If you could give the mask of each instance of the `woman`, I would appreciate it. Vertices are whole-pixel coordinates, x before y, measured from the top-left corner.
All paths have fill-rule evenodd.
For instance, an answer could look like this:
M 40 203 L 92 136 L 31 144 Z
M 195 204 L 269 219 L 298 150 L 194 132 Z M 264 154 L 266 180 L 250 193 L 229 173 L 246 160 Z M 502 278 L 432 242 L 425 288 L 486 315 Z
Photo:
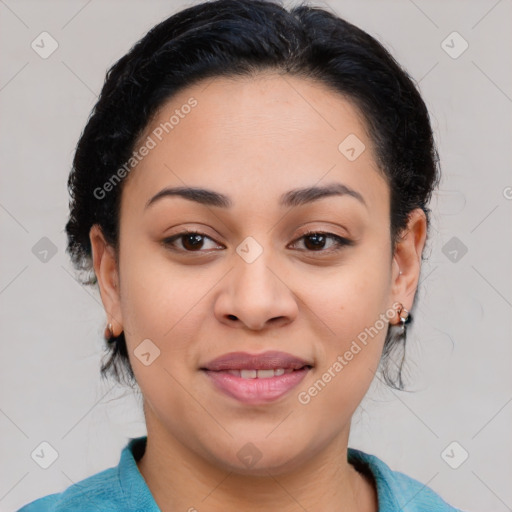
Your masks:
M 391 469 L 379 458 L 348 447 L 351 418 L 382 364 L 387 383 L 402 389 L 400 364 L 394 372 L 385 364 L 393 350 L 405 348 L 406 326 L 411 320 L 429 222 L 428 202 L 439 181 L 438 157 L 426 106 L 409 76 L 374 38 L 331 13 L 305 5 L 287 10 L 275 3 L 257 0 L 219 0 L 186 8 L 155 27 L 109 70 L 103 90 L 78 144 L 69 181 L 72 202 L 67 228 L 69 253 L 77 269 L 94 270 L 90 284 L 98 284 L 107 317 L 106 335 L 111 356 L 101 370 L 141 387 L 148 436 L 129 440 L 118 465 L 21 508 L 25 512 L 36 510 L 289 511 L 456 511 L 424 484 Z

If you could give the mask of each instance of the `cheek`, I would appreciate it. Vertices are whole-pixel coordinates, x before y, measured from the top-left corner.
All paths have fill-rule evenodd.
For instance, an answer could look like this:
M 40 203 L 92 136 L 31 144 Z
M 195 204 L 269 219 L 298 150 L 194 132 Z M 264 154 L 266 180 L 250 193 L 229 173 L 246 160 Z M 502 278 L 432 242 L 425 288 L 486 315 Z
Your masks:
M 330 320 L 336 334 L 323 338 L 322 348 L 323 352 L 319 358 L 320 363 L 306 383 L 297 392 L 297 401 L 307 412 L 305 418 L 322 417 L 324 425 L 331 425 L 331 431 L 335 432 L 339 425 L 347 423 L 363 399 L 374 377 L 378 367 L 388 326 L 387 320 L 382 309 L 378 307 L 377 301 L 361 301 L 357 303 L 351 301 L 344 307 L 339 309 L 338 319 Z
M 340 268 L 320 286 L 313 292 L 308 292 L 310 301 L 314 306 L 314 310 L 329 328 L 326 332 L 329 346 L 341 348 L 350 339 L 356 338 L 358 334 L 375 323 L 386 310 L 390 293 L 389 280 L 389 274 L 390 270 L 385 262 L 362 256 L 356 258 L 354 263 Z
M 378 366 L 391 315 L 387 308 L 390 290 L 388 277 L 389 271 L 386 261 L 360 257 L 358 263 L 339 270 L 336 275 L 310 297 L 312 309 L 317 313 L 321 320 L 318 325 L 327 326 L 323 331 L 320 357 L 321 367 L 317 369 L 318 389 L 322 389 L 323 401 L 331 401 L 350 410 L 354 409 L 365 394 Z
M 159 363 L 175 372 L 184 373 L 194 361 L 193 345 L 191 341 L 202 322 L 200 317 L 205 314 L 204 308 L 206 304 L 205 296 L 219 278 L 210 271 L 194 266 L 179 266 L 167 259 L 164 250 L 147 245 L 121 250 L 120 272 L 121 276 L 121 306 L 126 335 L 127 344 L 132 354 L 143 340 L 150 339 L 160 350 Z
M 153 248 L 147 243 L 138 245 L 130 242 L 128 238 L 121 250 L 120 268 L 121 284 L 121 300 L 123 311 L 123 319 L 130 331 L 146 337 L 150 335 L 159 337 L 173 326 L 173 321 L 180 313 L 179 309 L 183 304 L 183 298 L 188 295 L 183 292 L 183 284 L 178 273 L 172 271 L 173 267 L 170 262 L 166 262 L 161 250 L 157 247 Z M 176 300 L 179 295 L 180 300 Z

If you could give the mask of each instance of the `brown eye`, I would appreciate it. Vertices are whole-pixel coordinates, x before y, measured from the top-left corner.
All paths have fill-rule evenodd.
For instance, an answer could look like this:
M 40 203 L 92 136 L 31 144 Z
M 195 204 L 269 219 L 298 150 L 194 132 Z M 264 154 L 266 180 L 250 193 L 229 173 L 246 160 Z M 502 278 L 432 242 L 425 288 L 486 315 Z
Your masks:
M 292 245 L 296 245 L 299 241 L 303 241 L 305 249 L 300 249 L 308 252 L 328 253 L 337 251 L 341 249 L 345 246 L 351 246 L 355 242 L 331 233 L 311 231 L 306 233 L 296 240 Z M 161 243 L 175 252 L 204 252 L 210 249 L 220 248 L 215 244 L 210 248 L 204 248 L 206 241 L 215 241 L 203 233 L 192 231 L 185 231 L 164 239 Z
M 303 240 L 307 251 L 310 252 L 330 252 L 339 250 L 345 246 L 353 245 L 353 241 L 331 233 L 318 232 L 314 231 L 310 231 L 301 236 L 296 242 Z M 329 239 L 332 243 L 329 244 Z M 327 249 L 325 248 L 327 244 Z
M 182 244 L 185 249 L 190 250 L 194 250 L 202 248 L 204 241 L 202 235 L 198 234 L 188 234 L 182 236 Z
M 184 231 L 186 232 L 179 233 L 163 240 L 162 243 L 167 247 L 175 251 L 188 252 L 201 252 L 204 248 L 205 240 L 209 240 L 213 241 L 211 238 L 202 233 L 194 231 Z M 181 241 L 181 243 L 177 245 L 177 241 Z M 214 248 L 219 246 L 214 244 Z

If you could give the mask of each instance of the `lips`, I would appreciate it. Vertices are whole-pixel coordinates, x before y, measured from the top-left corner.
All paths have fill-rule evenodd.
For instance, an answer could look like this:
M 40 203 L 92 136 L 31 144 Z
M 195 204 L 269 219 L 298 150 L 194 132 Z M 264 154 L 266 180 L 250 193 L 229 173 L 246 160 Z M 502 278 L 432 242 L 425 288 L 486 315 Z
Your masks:
M 212 371 L 241 370 L 297 370 L 307 366 L 312 367 L 312 363 L 287 353 L 278 351 L 268 351 L 261 354 L 254 355 L 243 352 L 232 352 L 219 357 L 205 364 L 201 369 Z
M 311 362 L 284 352 L 270 351 L 260 354 L 254 355 L 243 352 L 234 352 L 219 357 L 200 367 L 216 390 L 242 403 L 255 405 L 268 403 L 284 396 L 301 382 L 313 366 Z

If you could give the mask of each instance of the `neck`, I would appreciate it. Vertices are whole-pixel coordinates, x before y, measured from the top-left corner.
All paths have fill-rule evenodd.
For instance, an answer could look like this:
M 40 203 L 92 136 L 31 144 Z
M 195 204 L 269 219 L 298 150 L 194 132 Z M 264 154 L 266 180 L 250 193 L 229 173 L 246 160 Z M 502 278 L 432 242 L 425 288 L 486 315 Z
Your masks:
M 164 512 L 179 510 L 194 512 L 201 510 L 231 512 L 242 510 L 246 512 L 255 512 L 263 509 L 290 512 L 300 510 L 321 510 L 327 512 L 378 512 L 376 489 L 371 479 L 358 472 L 347 460 L 348 432 L 335 439 L 311 460 L 291 472 L 275 474 L 270 470 L 263 476 L 246 475 L 223 469 L 193 452 L 152 422 L 147 424 L 148 434 L 145 453 L 137 464 L 159 508 Z

